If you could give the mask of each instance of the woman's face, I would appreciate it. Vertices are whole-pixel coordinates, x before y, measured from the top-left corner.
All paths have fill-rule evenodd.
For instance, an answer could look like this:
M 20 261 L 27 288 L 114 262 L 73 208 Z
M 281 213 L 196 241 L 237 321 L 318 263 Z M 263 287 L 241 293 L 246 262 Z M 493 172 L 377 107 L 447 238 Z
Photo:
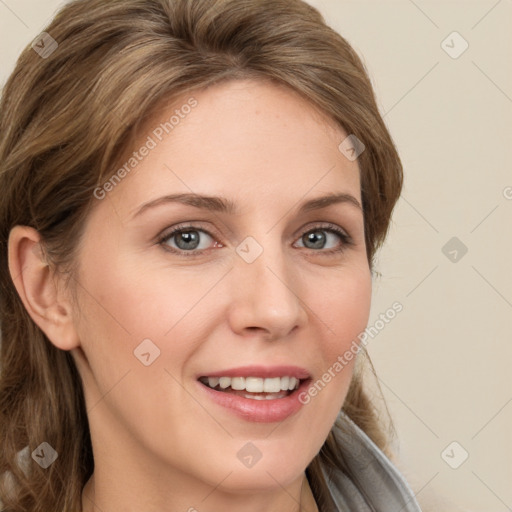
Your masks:
M 339 370 L 338 360 L 366 326 L 370 310 L 371 276 L 366 255 L 358 166 L 337 148 L 347 136 L 291 90 L 258 81 L 231 81 L 185 97 L 149 122 L 137 145 L 119 166 L 129 163 L 113 182 L 95 193 L 97 202 L 89 217 L 78 256 L 76 329 L 82 346 L 72 351 L 83 379 L 97 471 L 115 474 L 142 471 L 156 479 L 185 476 L 186 480 L 233 492 L 281 488 L 298 479 L 321 447 L 345 399 L 352 374 L 354 359 Z M 294 383 L 286 377 L 300 377 L 300 390 L 261 394 L 258 389 L 276 390 Z M 346 200 L 316 205 L 310 200 L 341 193 Z M 313 397 L 304 393 L 331 368 L 331 373 Z M 183 202 L 171 198 L 182 194 Z M 182 233 L 170 234 L 178 226 Z

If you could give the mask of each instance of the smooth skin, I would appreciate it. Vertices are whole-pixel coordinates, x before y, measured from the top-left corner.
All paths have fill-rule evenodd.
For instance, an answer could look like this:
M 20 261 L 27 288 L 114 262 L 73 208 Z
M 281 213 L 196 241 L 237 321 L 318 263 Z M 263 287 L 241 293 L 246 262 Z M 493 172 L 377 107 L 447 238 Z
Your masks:
M 333 378 L 308 404 L 282 422 L 262 423 L 245 420 L 203 396 L 196 376 L 223 369 L 249 365 L 296 365 L 307 369 L 316 382 L 367 326 L 371 300 L 371 274 L 366 254 L 362 209 L 349 200 L 298 214 L 302 202 L 333 193 L 349 194 L 361 204 L 359 168 L 337 149 L 347 134 L 300 96 L 285 87 L 262 81 L 240 80 L 226 82 L 193 94 L 198 105 L 102 200 L 95 200 L 78 253 L 75 302 L 62 277 L 46 263 L 39 248 L 40 237 L 33 228 L 18 226 L 11 231 L 8 263 L 18 291 L 30 315 L 56 347 L 72 352 L 83 380 L 96 467 L 83 492 L 83 511 L 132 511 L 285 512 L 317 510 L 304 471 L 323 444 L 343 404 L 353 372 L 354 360 Z M 170 194 L 189 193 L 223 197 L 235 203 L 237 214 L 166 202 L 138 211 L 145 204 Z M 157 114 L 141 131 L 139 148 L 158 125 L 189 99 L 190 94 Z M 261 255 L 249 264 L 235 250 L 250 235 L 264 249 Z M 161 351 L 149 366 L 143 365 L 133 352 L 147 338 Z M 236 454 L 250 441 L 261 453 L 261 459 L 249 469 Z M 167 235 L 177 225 L 187 225 L 189 238 Z M 351 243 L 325 228 L 333 224 L 350 237 Z

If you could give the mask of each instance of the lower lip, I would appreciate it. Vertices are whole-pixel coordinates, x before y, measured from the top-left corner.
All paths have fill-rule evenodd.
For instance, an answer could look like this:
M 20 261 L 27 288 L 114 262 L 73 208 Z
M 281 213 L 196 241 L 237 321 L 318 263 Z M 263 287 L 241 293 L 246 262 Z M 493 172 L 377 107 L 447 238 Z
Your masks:
M 215 390 L 198 381 L 197 382 L 202 392 L 213 401 L 229 410 L 239 417 L 247 421 L 265 423 L 280 422 L 298 412 L 304 404 L 299 399 L 300 393 L 308 389 L 310 378 L 300 384 L 299 388 L 295 390 L 289 395 L 283 398 L 268 400 L 257 400 L 243 397 L 229 393 Z

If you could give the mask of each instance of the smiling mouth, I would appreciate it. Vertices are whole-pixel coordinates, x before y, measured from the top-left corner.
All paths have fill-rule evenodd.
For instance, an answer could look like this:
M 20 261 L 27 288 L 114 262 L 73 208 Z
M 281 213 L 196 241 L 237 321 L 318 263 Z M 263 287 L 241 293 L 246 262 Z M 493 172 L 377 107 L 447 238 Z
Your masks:
M 256 400 L 271 400 L 284 398 L 292 394 L 301 384 L 306 379 L 302 380 L 289 376 L 266 378 L 254 377 L 202 377 L 198 380 L 206 386 L 214 390 Z

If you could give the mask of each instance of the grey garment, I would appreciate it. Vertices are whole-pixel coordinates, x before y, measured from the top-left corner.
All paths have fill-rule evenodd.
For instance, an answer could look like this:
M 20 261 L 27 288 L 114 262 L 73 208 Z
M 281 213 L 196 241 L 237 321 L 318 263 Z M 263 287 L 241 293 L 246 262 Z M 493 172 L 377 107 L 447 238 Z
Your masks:
M 338 442 L 344 449 L 345 460 L 351 474 L 357 478 L 357 482 L 340 470 L 328 468 L 322 463 L 321 467 L 331 494 L 332 502 L 327 512 L 421 512 L 420 506 L 416 500 L 413 492 L 399 471 L 367 435 L 347 416 L 342 412 L 338 417 L 337 423 L 343 428 L 334 427 L 334 434 Z

